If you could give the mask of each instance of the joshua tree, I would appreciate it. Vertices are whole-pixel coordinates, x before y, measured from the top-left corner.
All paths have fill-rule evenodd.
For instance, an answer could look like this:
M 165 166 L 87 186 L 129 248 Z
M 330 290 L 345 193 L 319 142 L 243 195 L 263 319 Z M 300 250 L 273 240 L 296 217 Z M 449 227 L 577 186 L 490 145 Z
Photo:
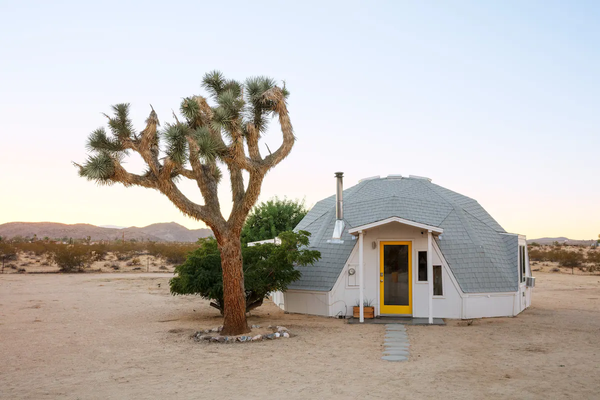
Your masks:
M 225 79 L 221 72 L 215 71 L 204 75 L 203 84 L 215 103 L 212 107 L 202 95 L 183 98 L 180 108 L 182 122 L 173 112 L 174 122 L 166 124 L 160 133 L 158 116 L 153 108 L 146 122 L 146 128 L 137 135 L 129 116 L 129 104 L 113 105 L 114 116 L 107 116 L 111 137 L 102 127 L 90 134 L 87 146 L 91 154 L 83 165 L 76 164 L 80 175 L 99 184 L 121 183 L 125 186 L 139 186 L 159 190 L 182 212 L 194 219 L 204 221 L 213 231 L 221 254 L 225 305 L 223 334 L 241 334 L 249 331 L 246 321 L 243 270 L 240 236 L 247 215 L 257 200 L 265 174 L 284 159 L 292 149 L 295 139 L 286 104 L 288 93 L 285 87 L 279 88 L 272 79 L 264 77 L 249 78 L 243 83 Z M 275 151 L 263 157 L 259 149 L 259 141 L 270 119 L 278 116 L 283 138 L 281 146 Z M 231 184 L 232 198 L 232 210 L 227 220 L 222 214 L 217 189 L 222 177 L 221 167 L 227 168 Z M 192 202 L 178 188 L 176 183 L 181 177 L 196 181 L 204 201 L 203 205 Z M 134 174 L 125 170 L 122 161 L 130 150 L 140 154 L 148 168 L 143 174 Z M 248 184 L 244 183 L 243 170 L 248 173 Z

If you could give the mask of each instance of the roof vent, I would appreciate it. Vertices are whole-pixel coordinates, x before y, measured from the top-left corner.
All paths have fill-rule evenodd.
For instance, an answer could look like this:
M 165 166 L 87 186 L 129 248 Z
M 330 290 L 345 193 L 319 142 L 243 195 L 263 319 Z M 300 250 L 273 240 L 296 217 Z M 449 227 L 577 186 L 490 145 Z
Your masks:
M 391 174 L 387 176 L 387 179 L 402 179 L 402 175 L 400 174 Z
M 327 241 L 329 243 L 343 243 L 343 240 L 341 239 L 345 225 L 343 219 L 343 172 L 335 172 L 336 182 L 336 219 L 332 239 Z
M 414 179 L 426 180 L 430 182 L 432 182 L 432 179 L 427 177 L 418 176 L 414 175 L 409 175 L 409 178 Z
M 361 179 L 360 181 L 359 179 L 359 183 L 364 182 L 362 181 L 367 181 L 371 180 L 380 179 L 380 177 L 378 174 L 377 176 L 373 176 Z

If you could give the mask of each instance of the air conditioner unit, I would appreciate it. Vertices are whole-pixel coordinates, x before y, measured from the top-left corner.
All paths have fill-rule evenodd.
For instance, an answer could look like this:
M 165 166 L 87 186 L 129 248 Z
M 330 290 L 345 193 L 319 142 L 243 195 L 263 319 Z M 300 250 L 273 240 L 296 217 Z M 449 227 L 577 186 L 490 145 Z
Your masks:
M 534 287 L 535 285 L 535 277 L 526 277 L 526 287 Z

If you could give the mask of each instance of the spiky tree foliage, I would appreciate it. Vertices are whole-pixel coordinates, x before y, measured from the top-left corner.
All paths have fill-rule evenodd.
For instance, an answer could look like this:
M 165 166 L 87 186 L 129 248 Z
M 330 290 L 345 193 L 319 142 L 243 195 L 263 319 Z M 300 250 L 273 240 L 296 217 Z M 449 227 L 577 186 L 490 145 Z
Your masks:
M 225 307 L 223 332 L 227 334 L 240 334 L 249 331 L 246 321 L 244 286 L 240 234 L 247 215 L 259 196 L 265 174 L 289 154 L 295 141 L 286 103 L 288 93 L 285 87 L 279 88 L 273 79 L 262 77 L 249 78 L 243 83 L 225 78 L 222 73 L 215 71 L 204 75 L 203 84 L 214 103 L 201 96 L 185 97 L 180 106 L 181 121 L 174 113 L 174 122 L 167 123 L 159 133 L 159 120 L 155 110 L 151 111 L 143 131 L 136 133 L 129 117 L 129 104 L 113 105 L 113 116 L 107 116 L 110 135 L 103 127 L 91 133 L 87 143 L 91 154 L 83 165 L 76 164 L 80 175 L 101 185 L 119 183 L 127 186 L 140 186 L 160 191 L 182 212 L 194 219 L 204 221 L 213 231 L 221 254 Z M 281 146 L 275 151 L 263 157 L 259 149 L 259 141 L 272 117 L 278 118 L 283 138 Z M 222 168 L 226 168 L 231 181 L 232 211 L 227 219 L 222 215 L 217 189 L 222 177 Z M 175 183 L 182 178 L 195 180 L 205 204 L 197 204 L 182 194 Z M 129 172 L 123 167 L 123 161 L 129 152 L 139 153 L 148 168 L 142 175 Z M 248 182 L 244 182 L 243 171 L 248 173 Z

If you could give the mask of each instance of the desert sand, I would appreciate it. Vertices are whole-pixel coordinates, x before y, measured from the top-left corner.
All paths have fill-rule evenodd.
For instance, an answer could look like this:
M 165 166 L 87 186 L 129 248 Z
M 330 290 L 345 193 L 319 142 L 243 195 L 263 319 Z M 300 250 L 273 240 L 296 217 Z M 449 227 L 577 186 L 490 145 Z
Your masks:
M 254 343 L 218 344 L 193 341 L 190 337 L 197 330 L 215 327 L 221 323 L 219 313 L 198 297 L 171 297 L 168 290 L 169 274 L 0 274 L 0 399 L 148 399 L 161 398 L 184 399 L 321 399 L 389 399 L 454 398 L 469 399 L 560 398 L 587 399 L 600 397 L 600 277 L 538 272 L 532 307 L 517 317 L 476 320 L 472 322 L 448 320 L 446 326 L 408 326 L 411 355 L 407 363 L 381 361 L 384 325 L 349 325 L 342 320 L 310 316 L 286 314 L 269 302 L 251 314 L 249 324 L 286 325 L 297 337 Z

